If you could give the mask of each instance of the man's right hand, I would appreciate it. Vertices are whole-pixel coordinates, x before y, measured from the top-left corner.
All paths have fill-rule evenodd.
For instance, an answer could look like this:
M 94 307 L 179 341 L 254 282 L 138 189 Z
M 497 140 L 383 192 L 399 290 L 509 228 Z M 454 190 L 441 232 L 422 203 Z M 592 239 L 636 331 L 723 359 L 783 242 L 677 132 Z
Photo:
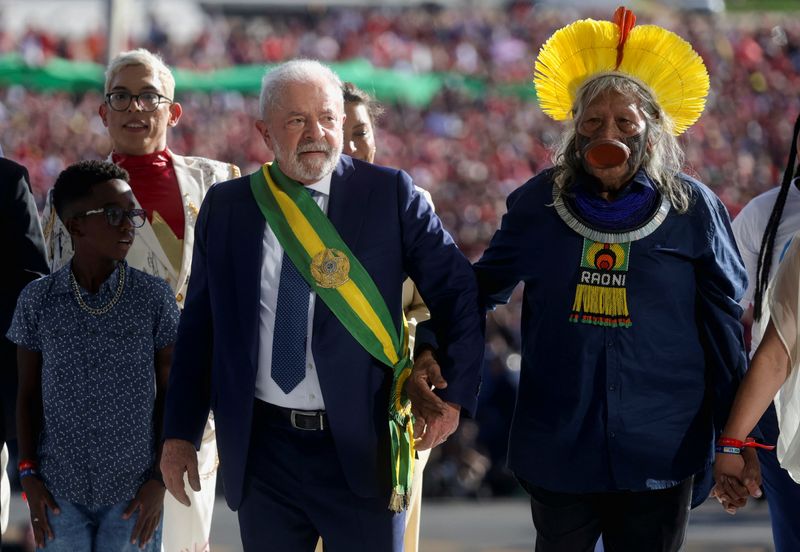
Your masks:
M 54 534 L 52 528 L 49 526 L 47 508 L 55 514 L 60 514 L 60 510 L 55 502 L 53 497 L 41 479 L 33 476 L 28 476 L 21 479 L 21 483 L 27 499 L 36 546 L 39 548 L 46 548 L 46 540 L 54 540 Z
M 442 444 L 457 429 L 459 421 L 460 405 L 445 402 L 433 392 L 433 388 L 442 389 L 447 387 L 447 381 L 442 377 L 440 367 L 433 354 L 430 350 L 423 350 L 417 355 L 412 373 L 407 382 L 406 389 L 412 405 L 412 412 L 416 419 L 415 428 L 416 450 L 426 450 Z
M 197 453 L 193 444 L 188 441 L 180 439 L 166 439 L 162 451 L 160 467 L 165 486 L 175 499 L 186 506 L 190 506 L 191 502 L 185 491 L 184 480 L 184 473 L 188 473 L 188 480 L 191 488 L 198 493 L 201 489 L 198 467 Z

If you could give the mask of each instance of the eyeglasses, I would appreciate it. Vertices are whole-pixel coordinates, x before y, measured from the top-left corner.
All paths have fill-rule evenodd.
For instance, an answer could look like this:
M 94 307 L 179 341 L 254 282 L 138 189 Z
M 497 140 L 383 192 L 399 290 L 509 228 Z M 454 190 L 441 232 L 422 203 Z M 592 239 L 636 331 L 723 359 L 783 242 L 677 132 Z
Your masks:
M 154 92 L 146 92 L 139 94 L 133 94 L 126 92 L 112 92 L 105 95 L 106 101 L 113 111 L 124 111 L 128 109 L 131 104 L 131 102 L 135 100 L 140 109 L 145 112 L 152 112 L 156 110 L 162 102 L 172 104 L 173 100 Z
M 122 224 L 124 217 L 127 217 L 134 228 L 139 228 L 143 226 L 147 216 L 147 212 L 143 209 L 137 209 L 125 210 L 117 206 L 107 206 L 103 208 L 91 210 L 75 215 L 76 218 L 88 216 L 96 214 L 104 214 L 109 225 L 114 226 L 119 226 Z

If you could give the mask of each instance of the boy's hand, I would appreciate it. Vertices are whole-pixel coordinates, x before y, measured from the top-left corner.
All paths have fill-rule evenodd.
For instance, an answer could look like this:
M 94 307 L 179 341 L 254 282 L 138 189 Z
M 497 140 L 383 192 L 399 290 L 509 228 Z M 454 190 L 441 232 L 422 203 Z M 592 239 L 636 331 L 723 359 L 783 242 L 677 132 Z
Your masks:
M 122 518 L 127 520 L 138 510 L 138 516 L 131 535 L 131 544 L 138 544 L 140 548 L 144 548 L 150 541 L 161 520 L 165 488 L 159 481 L 149 478 L 139 489 L 136 495 L 123 513 Z
M 186 506 L 190 506 L 191 502 L 185 491 L 183 475 L 186 471 L 189 484 L 194 491 L 199 492 L 201 488 L 198 469 L 197 454 L 193 444 L 188 441 L 180 439 L 166 439 L 163 445 L 160 468 L 166 487 L 175 499 Z
M 36 477 L 29 476 L 21 478 L 21 483 L 27 499 L 30 512 L 31 521 L 35 540 L 37 547 L 44 548 L 46 544 L 46 539 L 54 540 L 54 534 L 49 524 L 47 512 L 48 507 L 54 514 L 60 514 L 60 510 L 42 480 Z

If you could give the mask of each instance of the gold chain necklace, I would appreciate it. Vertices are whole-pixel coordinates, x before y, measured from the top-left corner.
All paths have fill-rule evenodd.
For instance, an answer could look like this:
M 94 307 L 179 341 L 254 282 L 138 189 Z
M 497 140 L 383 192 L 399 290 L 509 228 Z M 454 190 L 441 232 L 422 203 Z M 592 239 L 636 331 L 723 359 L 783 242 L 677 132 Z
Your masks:
M 125 263 L 120 263 L 118 266 L 119 275 L 117 287 L 115 293 L 110 302 L 103 306 L 98 308 L 93 308 L 86 304 L 82 297 L 79 285 L 75 277 L 73 272 L 70 267 L 70 282 L 77 302 L 80 308 L 86 312 L 94 316 L 99 316 L 104 314 L 114 307 L 121 297 L 124 287 L 126 278 Z

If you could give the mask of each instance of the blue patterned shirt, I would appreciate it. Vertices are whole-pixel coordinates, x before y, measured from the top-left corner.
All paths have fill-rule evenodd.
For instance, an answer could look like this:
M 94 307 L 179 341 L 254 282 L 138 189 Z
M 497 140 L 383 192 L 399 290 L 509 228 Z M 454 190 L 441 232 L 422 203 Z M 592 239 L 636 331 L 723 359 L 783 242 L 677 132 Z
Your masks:
M 176 337 L 179 312 L 170 287 L 165 281 L 124 265 L 126 280 L 118 302 L 107 313 L 95 316 L 80 308 L 70 285 L 71 262 L 53 274 L 30 283 L 21 293 L 7 338 L 19 346 L 42 354 L 41 382 L 44 417 L 38 448 L 40 471 L 45 484 L 54 496 L 88 506 L 108 505 L 131 499 L 146 480 L 155 458 L 155 441 L 153 417 L 156 387 L 154 358 L 157 351 L 172 344 Z M 97 294 L 91 294 L 81 288 L 82 297 L 89 307 L 98 308 L 109 303 L 116 293 L 120 271 L 116 270 L 101 286 Z

